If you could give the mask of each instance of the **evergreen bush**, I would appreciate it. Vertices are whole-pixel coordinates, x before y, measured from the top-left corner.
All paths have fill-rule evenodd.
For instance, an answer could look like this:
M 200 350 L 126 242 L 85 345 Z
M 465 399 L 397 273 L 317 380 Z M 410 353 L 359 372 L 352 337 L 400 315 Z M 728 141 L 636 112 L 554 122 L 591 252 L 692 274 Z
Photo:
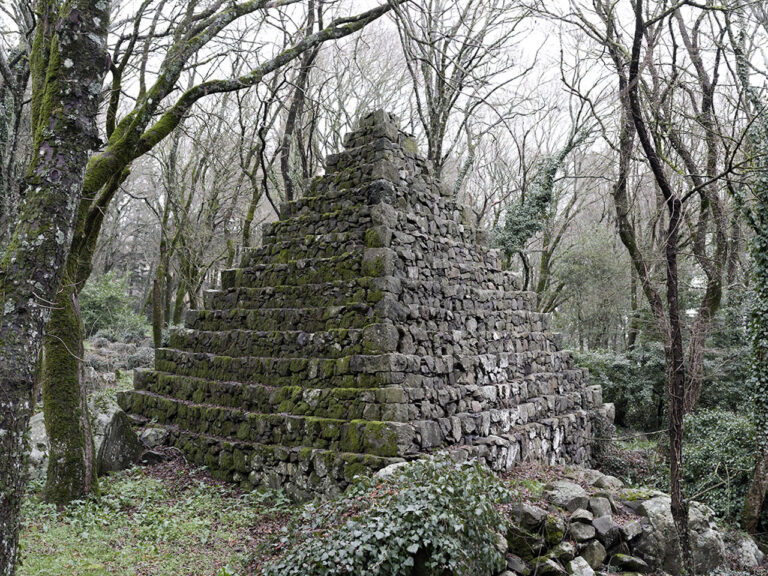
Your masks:
M 511 500 L 513 494 L 487 469 L 479 465 L 457 464 L 446 458 L 420 460 L 401 467 L 384 479 L 358 478 L 342 497 L 327 502 L 309 505 L 286 529 L 277 546 L 282 552 L 262 566 L 264 576 L 315 575 L 398 576 L 415 574 L 441 576 L 470 574 L 479 576 L 493 574 L 504 567 L 504 557 L 496 546 L 495 532 L 503 531 L 504 519 L 496 504 Z
M 79 297 L 80 307 L 86 335 L 99 334 L 111 340 L 132 341 L 144 339 L 148 329 L 148 323 L 144 317 L 136 313 L 133 307 L 134 303 L 129 293 L 127 278 L 118 276 L 113 271 L 101 276 L 90 279 L 83 288 Z
M 742 414 L 720 410 L 705 410 L 688 416 L 685 422 L 685 437 L 683 447 L 683 473 L 687 498 L 703 502 L 712 508 L 719 517 L 731 521 L 738 520 L 754 466 L 755 428 L 753 420 L 746 413 Z

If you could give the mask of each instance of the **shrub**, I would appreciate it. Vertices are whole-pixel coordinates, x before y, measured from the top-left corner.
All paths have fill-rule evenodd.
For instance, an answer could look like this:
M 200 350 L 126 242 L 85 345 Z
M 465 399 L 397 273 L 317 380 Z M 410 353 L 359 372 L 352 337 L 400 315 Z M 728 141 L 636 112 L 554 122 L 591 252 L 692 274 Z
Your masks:
M 721 518 L 734 521 L 738 519 L 754 466 L 755 428 L 753 421 L 746 415 L 720 410 L 706 410 L 687 416 L 685 424 L 685 437 L 683 447 L 683 471 L 687 498 L 707 503 Z
M 330 502 L 308 505 L 302 514 L 287 527 L 277 546 L 282 552 L 262 565 L 265 576 L 320 575 L 392 576 L 416 574 L 434 575 L 465 574 L 481 575 L 494 573 L 504 567 L 504 558 L 495 546 L 495 534 L 505 523 L 495 504 L 511 499 L 512 494 L 489 470 L 478 465 L 457 464 L 446 458 L 417 460 L 401 468 L 385 479 L 357 479 L 344 495 Z
M 576 354 L 577 363 L 589 369 L 591 382 L 602 386 L 605 401 L 614 403 L 616 410 L 615 422 L 617 426 L 628 427 L 645 431 L 655 430 L 665 425 L 666 384 L 664 351 L 659 343 L 644 343 L 633 350 L 624 354 L 620 354 L 609 351 L 581 352 Z
M 147 333 L 148 325 L 144 317 L 136 313 L 133 309 L 133 303 L 128 291 L 128 283 L 127 278 L 117 276 L 113 271 L 98 277 L 90 279 L 83 288 L 80 294 L 80 307 L 86 334 L 91 335 L 98 333 L 111 340 L 142 340 Z

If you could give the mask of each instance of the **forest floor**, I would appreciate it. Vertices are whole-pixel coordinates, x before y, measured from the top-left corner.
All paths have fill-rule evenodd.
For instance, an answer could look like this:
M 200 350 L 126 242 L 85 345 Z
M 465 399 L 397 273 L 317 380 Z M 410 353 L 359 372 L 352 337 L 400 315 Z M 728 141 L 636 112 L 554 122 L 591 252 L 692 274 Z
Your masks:
M 77 502 L 60 511 L 42 500 L 39 485 L 32 488 L 24 505 L 25 523 L 21 540 L 23 559 L 18 576 L 94 576 L 109 575 L 132 576 L 225 576 L 241 574 L 256 548 L 288 522 L 291 512 L 287 500 L 278 492 L 247 493 L 211 478 L 204 470 L 192 468 L 181 457 L 152 466 L 132 468 L 100 479 L 101 498 Z

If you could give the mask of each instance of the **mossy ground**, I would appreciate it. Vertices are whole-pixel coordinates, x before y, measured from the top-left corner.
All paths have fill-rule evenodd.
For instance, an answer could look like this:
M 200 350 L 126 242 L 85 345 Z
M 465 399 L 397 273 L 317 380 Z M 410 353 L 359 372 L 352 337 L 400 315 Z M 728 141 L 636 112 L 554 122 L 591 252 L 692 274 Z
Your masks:
M 101 479 L 101 499 L 76 502 L 60 511 L 43 501 L 34 486 L 24 505 L 25 524 L 22 535 L 23 561 L 18 576 L 69 575 L 203 576 L 241 574 L 247 551 L 289 520 L 289 509 L 280 493 L 245 493 L 213 480 L 201 470 L 188 468 L 181 459 L 146 468 L 134 468 Z

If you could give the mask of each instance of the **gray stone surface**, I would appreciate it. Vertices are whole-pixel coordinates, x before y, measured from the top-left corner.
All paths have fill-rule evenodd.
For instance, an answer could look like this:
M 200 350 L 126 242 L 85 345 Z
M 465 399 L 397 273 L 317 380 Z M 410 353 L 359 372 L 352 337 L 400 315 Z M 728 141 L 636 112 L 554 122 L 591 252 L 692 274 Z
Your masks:
M 624 554 L 616 554 L 610 559 L 610 564 L 618 568 L 623 571 L 641 572 L 645 573 L 650 571 L 649 565 L 642 559 L 632 556 Z
M 146 447 L 151 449 L 164 444 L 168 437 L 168 433 L 164 428 L 154 427 L 149 427 L 141 431 L 139 435 L 139 439 Z
M 49 445 L 45 425 L 43 412 L 31 416 L 29 427 L 29 454 L 28 467 L 29 479 L 33 481 L 40 479 L 45 478 L 47 471 L 48 455 Z
M 520 524 L 526 530 L 534 531 L 540 528 L 547 516 L 547 512 L 538 507 L 524 502 L 514 504 L 510 511 L 519 525 Z
M 598 569 L 606 559 L 607 553 L 603 545 L 598 540 L 591 540 L 584 545 L 580 550 L 579 554 L 584 558 L 593 569 Z
M 127 415 L 115 402 L 107 398 L 101 398 L 89 404 L 97 469 L 98 474 L 122 470 L 136 463 L 144 448 L 134 431 Z
M 589 498 L 587 492 L 579 485 L 569 481 L 559 480 L 548 484 L 544 487 L 543 496 L 550 502 L 555 505 L 570 511 L 574 511 L 580 508 L 586 508 L 588 504 Z
M 582 542 L 593 539 L 596 534 L 596 530 L 592 525 L 579 522 L 570 524 L 569 531 L 572 538 L 578 542 Z
M 533 566 L 532 572 L 538 576 L 558 576 L 567 574 L 566 570 L 557 562 L 551 559 L 542 559 Z
M 595 519 L 604 516 L 610 516 L 612 513 L 612 509 L 610 501 L 604 497 L 593 497 L 589 499 L 589 509 L 593 514 Z
M 144 450 L 144 446 L 136 435 L 126 414 L 114 401 L 106 397 L 89 398 L 89 408 L 94 445 L 95 463 L 98 474 L 102 475 L 112 471 L 118 471 L 129 467 L 136 463 Z M 44 421 L 44 416 L 42 412 L 33 416 L 30 420 L 29 432 L 30 436 L 29 472 L 31 480 L 44 479 L 47 473 L 48 453 L 48 439 Z
M 727 545 L 727 549 L 732 556 L 738 559 L 742 567 L 747 569 L 759 567 L 763 563 L 765 556 L 763 552 L 758 548 L 756 543 L 748 534 L 742 533 L 737 533 L 734 537 Z
M 647 518 L 647 527 L 633 544 L 632 553 L 646 562 L 654 569 L 662 569 L 671 574 L 676 575 L 682 573 L 679 558 L 679 542 L 671 511 L 671 501 L 667 495 L 653 497 L 645 501 L 638 507 L 638 511 Z M 707 573 L 722 564 L 725 556 L 725 545 L 721 534 L 717 529 L 712 511 L 700 503 L 692 502 L 689 508 L 689 526 L 691 547 L 697 570 Z
M 618 543 L 620 539 L 620 530 L 618 525 L 612 518 L 611 516 L 600 516 L 602 517 L 595 518 L 592 523 L 595 529 L 597 538 L 608 550 Z
M 641 535 L 643 531 L 642 524 L 639 520 L 633 520 L 624 525 L 620 526 L 621 535 L 624 540 L 630 542 L 636 538 L 637 536 Z
M 619 479 L 609 475 L 602 475 L 596 479 L 593 485 L 597 488 L 600 488 L 608 490 L 615 491 L 621 490 L 624 486 L 624 483 Z
M 559 561 L 564 564 L 572 560 L 576 555 L 577 551 L 575 546 L 570 541 L 562 541 L 551 551 L 551 555 Z
M 568 565 L 568 572 L 575 576 L 594 576 L 595 573 L 593 569 L 590 565 L 583 557 L 579 556 L 572 560 Z
M 527 565 L 522 559 L 515 555 L 507 555 L 507 568 L 516 574 L 527 575 L 531 572 Z
M 591 523 L 595 516 L 589 511 L 583 508 L 579 508 L 573 512 L 570 518 L 570 522 L 574 522 Z

